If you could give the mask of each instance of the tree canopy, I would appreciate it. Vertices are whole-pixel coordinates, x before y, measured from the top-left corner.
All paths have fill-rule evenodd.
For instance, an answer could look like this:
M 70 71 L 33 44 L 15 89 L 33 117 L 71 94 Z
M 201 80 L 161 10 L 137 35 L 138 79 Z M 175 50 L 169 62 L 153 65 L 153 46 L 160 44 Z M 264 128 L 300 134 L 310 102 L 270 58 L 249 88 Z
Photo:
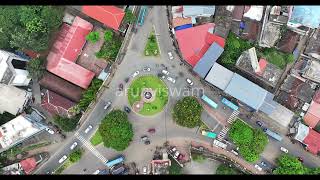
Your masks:
M 230 130 L 229 131 L 229 136 L 232 141 L 239 147 L 239 151 L 242 156 L 249 162 L 254 162 L 259 159 L 260 154 L 262 153 L 264 149 L 268 142 L 268 140 L 267 136 L 263 133 L 261 129 L 253 129 L 248 125 L 242 121 L 240 120 L 236 120 L 231 126 Z
M 77 115 L 72 118 L 63 117 L 59 116 L 54 117 L 54 121 L 63 131 L 68 132 L 72 131 L 76 128 L 78 121 L 79 123 L 80 117 L 82 115 Z
M 28 62 L 27 61 L 27 65 L 26 68 L 29 73 L 29 76 L 33 78 L 39 78 L 37 79 L 41 78 L 45 71 L 44 62 L 46 61 L 42 58 L 35 58 L 37 59 L 33 59 Z
M 86 37 L 86 40 L 91 41 L 89 42 L 96 43 L 98 40 L 99 42 L 100 36 L 99 32 L 95 31 L 90 32 Z
M 96 95 L 103 82 L 102 80 L 96 78 L 94 79 L 93 79 L 88 89 L 83 93 L 82 97 L 77 105 L 77 107 L 75 107 L 79 109 L 80 110 L 85 111 L 87 107 L 88 107 L 90 103 L 96 99 Z M 75 110 L 74 107 L 73 110 Z
M 217 169 L 215 174 L 222 175 L 234 175 L 241 174 L 237 169 L 227 166 L 224 164 L 220 164 Z
M 49 41 L 52 34 L 54 32 L 59 28 L 62 23 L 63 11 L 64 8 L 61 6 L 1 6 L 0 9 L 0 49 L 28 49 L 36 51 L 42 51 L 48 49 Z
M 104 35 L 104 39 L 106 42 L 110 42 L 113 38 L 113 32 L 110 30 L 106 30 L 108 31 L 105 31 Z
M 99 134 L 100 132 L 105 147 L 112 148 L 118 151 L 122 151 L 126 149 L 129 145 L 132 140 L 134 134 L 133 132 L 132 125 L 128 120 L 127 114 L 124 112 L 120 110 L 113 110 L 108 114 L 102 122 L 99 127 Z
M 127 10 L 126 9 L 125 14 L 123 21 L 125 23 L 132 23 L 136 20 L 136 16 L 133 14 L 131 10 Z
M 190 128 L 193 128 L 200 125 L 201 123 L 201 114 L 203 109 L 202 107 L 195 97 L 189 96 L 187 97 L 185 97 L 177 102 L 174 106 L 172 116 L 173 114 L 173 119 L 178 125 Z
M 78 147 L 78 149 L 74 151 L 70 154 L 69 158 L 72 163 L 74 163 L 80 160 L 82 156 L 83 152 L 81 148 L 80 150 Z

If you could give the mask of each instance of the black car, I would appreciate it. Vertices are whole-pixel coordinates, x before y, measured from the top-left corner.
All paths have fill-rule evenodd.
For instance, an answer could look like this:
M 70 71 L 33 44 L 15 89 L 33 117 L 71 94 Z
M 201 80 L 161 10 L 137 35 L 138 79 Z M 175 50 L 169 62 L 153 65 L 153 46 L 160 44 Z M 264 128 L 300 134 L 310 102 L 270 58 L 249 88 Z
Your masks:
M 263 128 L 263 132 L 266 132 L 267 130 L 267 128 Z
M 118 87 L 119 91 L 122 91 L 123 89 L 123 84 L 122 83 L 118 85 L 120 86 Z
M 145 145 L 149 145 L 150 144 L 150 140 L 146 140 L 144 143 Z
M 125 112 L 130 113 L 131 111 L 131 110 L 128 106 L 124 106 L 124 111 L 127 111 Z
M 126 77 L 124 81 L 127 83 L 129 82 L 129 78 L 127 76 L 127 79 Z
M 256 124 L 261 127 L 262 127 L 263 123 L 260 121 L 256 121 Z

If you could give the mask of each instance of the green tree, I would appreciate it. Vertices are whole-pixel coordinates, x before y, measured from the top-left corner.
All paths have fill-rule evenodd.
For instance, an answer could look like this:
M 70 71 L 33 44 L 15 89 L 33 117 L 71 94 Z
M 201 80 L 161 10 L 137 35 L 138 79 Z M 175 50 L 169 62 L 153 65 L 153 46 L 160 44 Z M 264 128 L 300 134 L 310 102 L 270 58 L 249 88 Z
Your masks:
M 185 97 L 177 102 L 175 105 L 173 109 L 172 116 L 173 114 L 173 119 L 178 125 L 190 128 L 193 128 L 201 125 L 201 114 L 203 109 L 202 107 L 195 97 L 189 96 L 187 97 Z
M 286 58 L 286 62 L 287 64 L 292 63 L 293 63 L 295 59 L 293 54 L 287 54 Z
M 95 31 L 90 32 L 86 37 L 86 40 L 91 41 L 89 42 L 96 43 L 98 40 L 99 42 L 100 36 L 99 32 Z
M 78 122 L 79 122 L 81 115 L 77 115 L 72 118 L 68 118 L 59 116 L 54 117 L 54 121 L 63 131 L 68 132 L 69 132 L 73 131 L 76 127 Z
M 170 157 L 169 157 L 171 161 L 171 165 L 168 170 L 169 170 L 169 174 L 172 175 L 177 175 L 181 174 L 182 168 L 175 160 Z
M 76 150 L 71 153 L 69 157 L 70 161 L 70 162 L 74 163 L 79 161 L 81 159 L 83 152 L 83 150 L 79 148 L 79 149 Z
M 274 174 L 285 175 L 285 174 L 290 175 L 290 174 L 293 175 L 306 174 L 308 170 L 308 169 L 304 167 L 302 163 L 295 157 L 291 155 L 285 154 L 284 153 L 277 161 L 278 166 L 273 172 Z
M 111 30 L 107 30 L 104 34 L 104 40 L 107 42 L 111 42 L 113 38 L 113 32 Z
M 124 20 L 123 18 L 123 23 L 127 24 L 128 23 L 132 23 L 136 20 L 136 16 L 131 12 L 133 11 L 127 10 L 125 12 Z
M 45 71 L 44 63 L 45 59 L 41 58 L 35 58 L 37 59 L 33 59 L 28 62 L 26 68 L 29 73 L 29 75 L 30 77 L 40 79 L 44 73 Z
M 216 172 L 216 174 L 221 175 L 233 175 L 242 174 L 237 170 L 235 169 L 230 167 L 223 164 L 220 164 L 217 169 Z
M 118 151 L 122 151 L 126 149 L 129 145 L 132 140 L 134 134 L 133 131 L 131 123 L 128 120 L 127 114 L 124 112 L 120 110 L 113 110 L 108 114 L 102 122 L 99 127 L 99 134 L 100 132 L 105 147 L 112 148 Z
M 83 93 L 82 97 L 77 105 L 76 109 L 74 110 L 80 110 L 85 111 L 91 102 L 95 100 L 96 99 L 96 95 L 103 82 L 102 80 L 96 78 L 94 79 L 93 79 L 88 89 Z

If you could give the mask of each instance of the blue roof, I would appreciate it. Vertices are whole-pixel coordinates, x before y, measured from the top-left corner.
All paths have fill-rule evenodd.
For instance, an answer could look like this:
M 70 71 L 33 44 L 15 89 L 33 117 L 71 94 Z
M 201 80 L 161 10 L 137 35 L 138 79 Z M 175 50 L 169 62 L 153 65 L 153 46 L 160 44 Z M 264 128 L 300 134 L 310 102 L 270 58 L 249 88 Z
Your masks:
M 264 101 L 259 110 L 263 112 L 268 115 L 272 114 L 278 105 L 273 99 L 274 97 L 274 95 L 269 92 L 268 92 Z
M 318 28 L 320 23 L 320 6 L 294 6 L 291 17 L 289 21 L 290 23 L 297 24 L 301 24 L 307 27 L 314 28 Z
M 178 26 L 174 28 L 175 30 L 176 31 L 185 29 L 193 27 L 192 26 L 192 24 L 186 24 L 184 25 Z
M 214 15 L 215 11 L 215 6 L 183 6 L 183 16 L 186 17 L 198 16 L 205 15 Z
M 213 43 L 209 48 L 207 51 L 195 66 L 193 69 L 200 77 L 205 78 L 205 77 L 208 73 L 213 65 L 219 57 L 220 57 L 224 50 L 221 46 L 216 43 Z
M 263 103 L 268 92 L 264 89 L 255 84 L 243 77 L 235 73 L 234 74 L 230 82 L 224 92 L 230 95 L 244 103 L 250 107 L 256 110 L 260 110 L 259 109 Z

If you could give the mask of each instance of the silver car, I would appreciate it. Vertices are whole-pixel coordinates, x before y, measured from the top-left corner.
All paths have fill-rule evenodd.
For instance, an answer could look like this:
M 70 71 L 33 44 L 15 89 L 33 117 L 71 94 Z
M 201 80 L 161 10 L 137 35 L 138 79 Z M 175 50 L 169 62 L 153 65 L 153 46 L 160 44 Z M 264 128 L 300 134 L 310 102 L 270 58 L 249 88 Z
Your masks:
M 77 142 L 75 142 L 71 145 L 70 149 L 72 150 L 77 146 Z
M 84 132 L 87 134 L 93 127 L 91 126 L 93 125 L 89 125 L 85 130 Z
M 186 80 L 189 85 L 192 86 L 193 84 L 192 80 L 188 78 Z
M 175 79 L 173 79 L 173 78 L 168 76 L 167 79 L 169 81 L 173 83 L 175 83 Z
M 166 75 L 169 75 L 169 72 L 166 70 L 162 70 L 162 73 Z
M 137 71 L 132 74 L 132 78 L 136 77 L 138 74 L 139 76 L 139 73 L 141 72 Z
M 67 159 L 67 156 L 65 155 L 61 157 L 58 162 L 61 164 L 63 162 Z
M 172 52 L 168 52 L 169 59 L 172 60 L 174 59 Z

